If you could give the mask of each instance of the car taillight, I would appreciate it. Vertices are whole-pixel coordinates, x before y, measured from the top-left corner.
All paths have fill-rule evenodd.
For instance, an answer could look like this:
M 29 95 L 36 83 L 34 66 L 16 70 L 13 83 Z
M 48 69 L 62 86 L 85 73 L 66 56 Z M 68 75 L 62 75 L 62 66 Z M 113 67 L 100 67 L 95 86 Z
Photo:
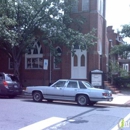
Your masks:
M 108 93 L 102 93 L 103 96 L 108 96 Z
M 8 88 L 8 84 L 5 80 L 3 83 L 3 85 L 7 88 Z

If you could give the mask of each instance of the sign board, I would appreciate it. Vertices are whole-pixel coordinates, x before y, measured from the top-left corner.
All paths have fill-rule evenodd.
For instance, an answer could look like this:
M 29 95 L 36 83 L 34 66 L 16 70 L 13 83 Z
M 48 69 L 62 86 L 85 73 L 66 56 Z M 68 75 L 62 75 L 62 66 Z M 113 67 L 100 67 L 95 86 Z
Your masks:
M 43 69 L 46 70 L 48 70 L 48 59 L 44 59 Z
M 102 86 L 102 74 L 91 74 L 91 84 L 94 86 Z

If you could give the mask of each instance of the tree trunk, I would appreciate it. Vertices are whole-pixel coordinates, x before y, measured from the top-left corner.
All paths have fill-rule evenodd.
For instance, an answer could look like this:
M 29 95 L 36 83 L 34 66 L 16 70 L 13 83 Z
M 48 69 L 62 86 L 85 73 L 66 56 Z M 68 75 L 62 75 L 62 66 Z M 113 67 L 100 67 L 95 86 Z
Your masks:
M 19 80 L 20 73 L 19 75 L 19 70 L 20 66 L 21 58 L 17 59 L 15 59 L 13 65 L 14 63 L 14 74 Z

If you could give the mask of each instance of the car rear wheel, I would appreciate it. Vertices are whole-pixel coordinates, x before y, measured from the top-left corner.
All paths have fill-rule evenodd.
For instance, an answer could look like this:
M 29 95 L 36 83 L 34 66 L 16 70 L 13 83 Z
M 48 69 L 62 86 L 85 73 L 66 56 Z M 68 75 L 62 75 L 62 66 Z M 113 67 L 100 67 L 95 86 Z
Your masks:
M 34 92 L 33 95 L 33 100 L 36 102 L 41 102 L 43 98 L 43 96 L 41 92 Z
M 78 95 L 77 98 L 77 102 L 80 106 L 84 106 L 88 104 L 89 103 L 89 99 L 88 96 L 84 95 Z

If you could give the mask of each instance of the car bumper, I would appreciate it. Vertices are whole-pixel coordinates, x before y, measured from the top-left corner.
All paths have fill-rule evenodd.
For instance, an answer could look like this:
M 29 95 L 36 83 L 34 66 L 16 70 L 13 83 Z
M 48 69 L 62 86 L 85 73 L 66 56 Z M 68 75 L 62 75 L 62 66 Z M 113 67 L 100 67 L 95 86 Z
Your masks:
M 27 96 L 31 96 L 32 94 L 25 91 L 23 91 L 23 95 Z
M 1 93 L 0 94 L 1 95 L 21 95 L 22 94 L 22 90 L 6 90 Z
M 103 101 L 112 101 L 113 99 L 113 97 L 109 98 L 103 98 Z
M 113 97 L 103 97 L 101 98 L 92 98 L 89 100 L 94 101 L 112 101 L 113 99 Z

